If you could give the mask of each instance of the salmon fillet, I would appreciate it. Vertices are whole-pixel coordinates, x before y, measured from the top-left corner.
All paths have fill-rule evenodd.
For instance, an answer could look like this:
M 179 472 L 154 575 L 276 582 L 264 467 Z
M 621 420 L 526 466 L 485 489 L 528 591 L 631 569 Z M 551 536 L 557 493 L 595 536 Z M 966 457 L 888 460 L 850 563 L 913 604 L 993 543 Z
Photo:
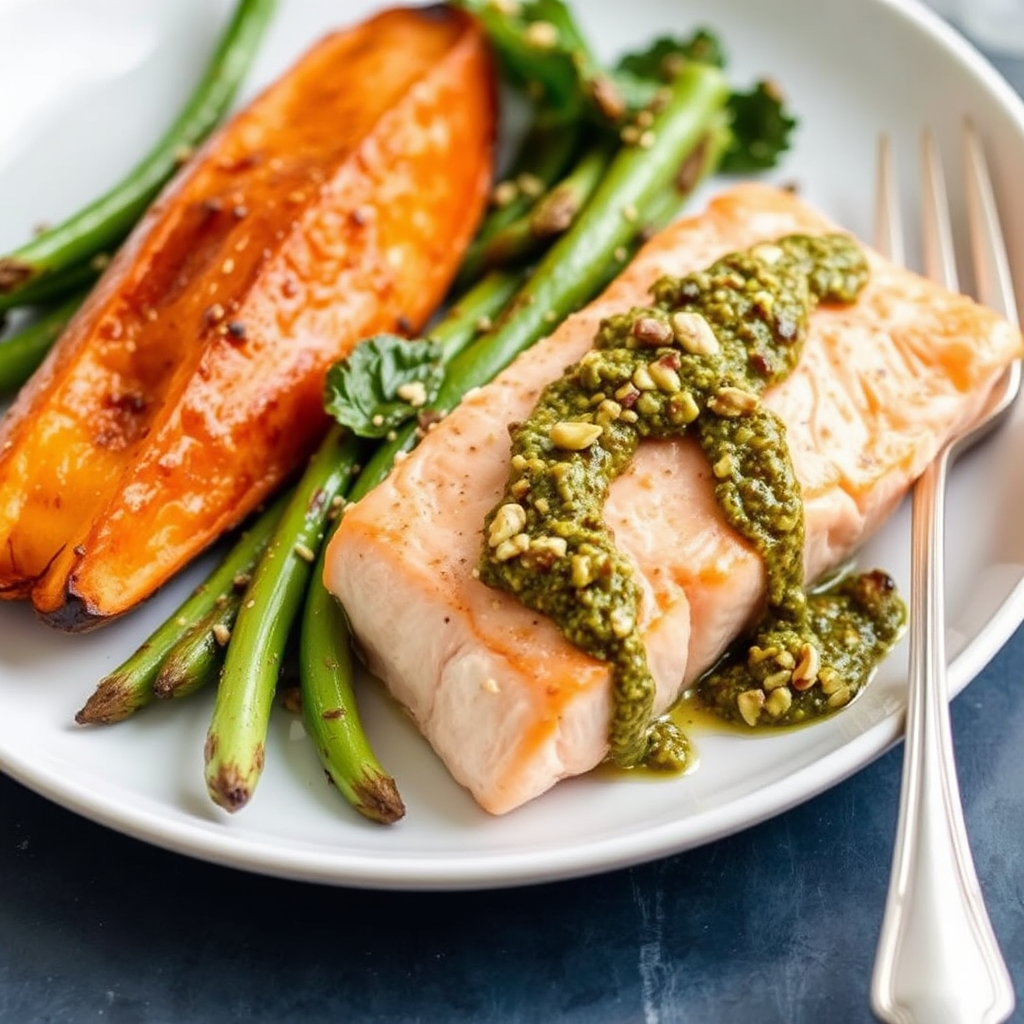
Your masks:
M 649 288 L 660 276 L 695 272 L 727 253 L 784 235 L 835 230 L 834 224 L 790 193 L 749 183 L 720 195 L 702 215 L 680 221 L 652 240 L 604 293 L 451 413 L 379 487 L 347 512 L 328 550 L 324 583 L 343 602 L 366 663 L 409 712 L 454 776 L 489 813 L 502 814 L 545 792 L 560 779 L 588 771 L 606 757 L 612 704 L 610 668 L 569 644 L 552 622 L 475 579 L 485 516 L 500 498 L 510 469 L 507 423 L 527 418 L 542 388 L 588 350 L 602 317 L 650 302 Z M 766 394 L 766 403 L 786 422 L 792 458 L 805 502 L 805 578 L 812 580 L 850 555 L 889 515 L 948 435 L 976 417 L 1002 367 L 1021 352 L 1021 334 L 995 314 L 869 252 L 872 278 L 855 305 L 816 308 L 800 364 L 789 378 Z M 656 690 L 655 711 L 664 711 L 761 612 L 766 584 L 764 565 L 747 542 L 726 523 L 715 501 L 711 469 L 695 441 L 684 438 L 642 443 L 630 467 L 613 483 L 605 514 L 620 549 L 630 559 L 641 591 L 640 625 Z

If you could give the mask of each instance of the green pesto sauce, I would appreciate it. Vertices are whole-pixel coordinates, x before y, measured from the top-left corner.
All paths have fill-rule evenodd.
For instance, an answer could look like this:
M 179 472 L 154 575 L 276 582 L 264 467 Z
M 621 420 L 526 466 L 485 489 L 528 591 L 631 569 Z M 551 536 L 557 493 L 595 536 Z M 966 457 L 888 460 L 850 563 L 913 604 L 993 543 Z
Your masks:
M 889 650 L 902 631 L 906 612 L 890 577 L 881 570 L 847 577 L 825 589 L 806 595 L 806 612 L 790 618 L 771 609 L 747 639 L 733 647 L 720 662 L 699 681 L 696 691 L 701 703 L 725 719 L 755 725 L 797 725 L 829 713 L 848 704 L 868 680 L 879 658 Z M 814 673 L 801 669 L 803 653 L 812 647 L 817 651 L 818 666 Z
M 811 310 L 820 302 L 852 303 L 868 278 L 867 264 L 860 249 L 845 235 L 790 236 L 724 257 L 704 271 L 656 282 L 651 303 L 602 320 L 593 349 L 544 390 L 527 421 L 512 426 L 511 472 L 502 500 L 487 517 L 479 577 L 554 620 L 570 642 L 613 667 L 614 712 L 609 731 L 610 757 L 617 765 L 680 769 L 689 757 L 687 740 L 668 719 L 653 721 L 654 688 L 637 624 L 639 592 L 629 564 L 616 547 L 604 521 L 603 508 L 612 481 L 627 467 L 641 439 L 693 434 L 706 453 L 716 481 L 716 497 L 727 519 L 763 557 L 768 575 L 767 610 L 754 632 L 700 681 L 701 700 L 721 715 L 759 725 L 795 722 L 832 710 L 853 697 L 899 632 L 904 612 L 888 578 L 879 573 L 845 580 L 831 590 L 808 596 L 803 583 L 803 508 L 781 421 L 759 402 L 763 389 L 785 378 L 798 362 Z

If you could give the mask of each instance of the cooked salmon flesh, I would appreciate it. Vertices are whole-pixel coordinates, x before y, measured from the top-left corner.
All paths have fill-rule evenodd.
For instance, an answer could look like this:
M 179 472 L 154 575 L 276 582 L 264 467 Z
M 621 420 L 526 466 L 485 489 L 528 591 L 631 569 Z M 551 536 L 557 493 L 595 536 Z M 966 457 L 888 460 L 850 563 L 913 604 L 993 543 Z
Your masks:
M 790 193 L 749 183 L 723 193 L 702 213 L 676 223 L 649 242 L 605 292 L 446 417 L 376 490 L 347 511 L 328 551 L 324 582 L 344 604 L 365 662 L 409 712 L 457 781 L 489 812 L 503 814 L 542 794 L 561 779 L 591 770 L 607 755 L 612 703 L 609 666 L 572 646 L 553 623 L 473 577 L 482 551 L 484 518 L 501 497 L 509 470 L 509 423 L 527 418 L 541 390 L 588 351 L 602 317 L 650 302 L 649 288 L 658 278 L 701 270 L 722 255 L 788 234 L 837 230 L 834 224 Z M 802 359 L 792 376 L 766 394 L 766 403 L 785 421 L 794 468 L 802 488 L 806 521 L 805 578 L 814 579 L 849 556 L 888 517 L 947 436 L 976 417 L 1001 369 L 1021 352 L 1021 334 L 993 313 L 869 252 L 871 280 L 854 305 L 821 305 L 814 311 Z M 711 471 L 697 443 L 685 438 L 642 443 L 630 467 L 613 483 L 604 514 L 619 547 L 631 561 L 641 590 L 640 624 L 656 692 L 655 711 L 661 712 L 722 653 L 763 607 L 766 579 L 762 561 L 724 519 L 715 501 Z

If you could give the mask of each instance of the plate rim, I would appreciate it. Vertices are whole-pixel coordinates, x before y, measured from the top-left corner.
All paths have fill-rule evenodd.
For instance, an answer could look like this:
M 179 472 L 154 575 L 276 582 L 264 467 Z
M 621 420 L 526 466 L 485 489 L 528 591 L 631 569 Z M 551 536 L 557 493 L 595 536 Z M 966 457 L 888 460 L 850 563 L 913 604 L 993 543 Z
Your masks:
M 787 783 L 768 797 L 755 791 L 695 817 L 712 825 L 694 839 L 679 838 L 686 819 L 655 824 L 642 830 L 646 842 L 638 851 L 635 836 L 618 835 L 590 841 L 584 851 L 577 847 L 467 855 L 404 853 L 394 858 L 334 849 L 329 857 L 315 849 L 294 847 L 280 841 L 255 847 L 240 845 L 238 833 L 218 828 L 215 820 L 183 819 L 158 813 L 141 803 L 117 804 L 107 792 L 92 793 L 83 780 L 59 778 L 46 766 L 35 765 L 0 745 L 0 770 L 29 789 L 68 810 L 141 841 L 216 864 L 282 878 L 370 889 L 445 891 L 511 887 L 591 875 L 661 858 L 709 843 L 773 817 L 838 784 L 888 751 L 903 737 L 903 709 L 882 718 L 817 761 L 786 776 Z M 946 51 L 981 85 L 1002 113 L 1011 118 L 1024 138 L 1024 100 L 975 46 L 921 0 L 859 0 L 863 4 L 891 10 Z M 1024 620 L 1024 579 L 1019 579 L 997 610 L 949 665 L 950 697 L 960 693 L 997 653 Z

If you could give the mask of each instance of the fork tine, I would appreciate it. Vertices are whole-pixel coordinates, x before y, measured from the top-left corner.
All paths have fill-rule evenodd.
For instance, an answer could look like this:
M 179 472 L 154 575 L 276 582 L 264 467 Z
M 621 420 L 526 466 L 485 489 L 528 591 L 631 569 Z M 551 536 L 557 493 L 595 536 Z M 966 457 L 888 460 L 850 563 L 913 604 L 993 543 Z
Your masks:
M 1002 315 L 1015 326 L 1019 326 L 1019 318 L 1006 250 L 983 148 L 972 123 L 968 119 L 964 127 L 964 144 L 966 168 L 966 193 L 971 242 L 979 301 Z
M 960 291 L 959 285 L 946 187 L 941 161 L 931 129 L 925 129 L 922 135 L 921 159 L 922 189 L 922 256 L 924 269 L 927 276 L 951 291 Z
M 876 177 L 874 238 L 875 249 L 895 263 L 901 265 L 905 264 L 905 249 L 894 160 L 889 135 L 883 134 L 878 138 Z

